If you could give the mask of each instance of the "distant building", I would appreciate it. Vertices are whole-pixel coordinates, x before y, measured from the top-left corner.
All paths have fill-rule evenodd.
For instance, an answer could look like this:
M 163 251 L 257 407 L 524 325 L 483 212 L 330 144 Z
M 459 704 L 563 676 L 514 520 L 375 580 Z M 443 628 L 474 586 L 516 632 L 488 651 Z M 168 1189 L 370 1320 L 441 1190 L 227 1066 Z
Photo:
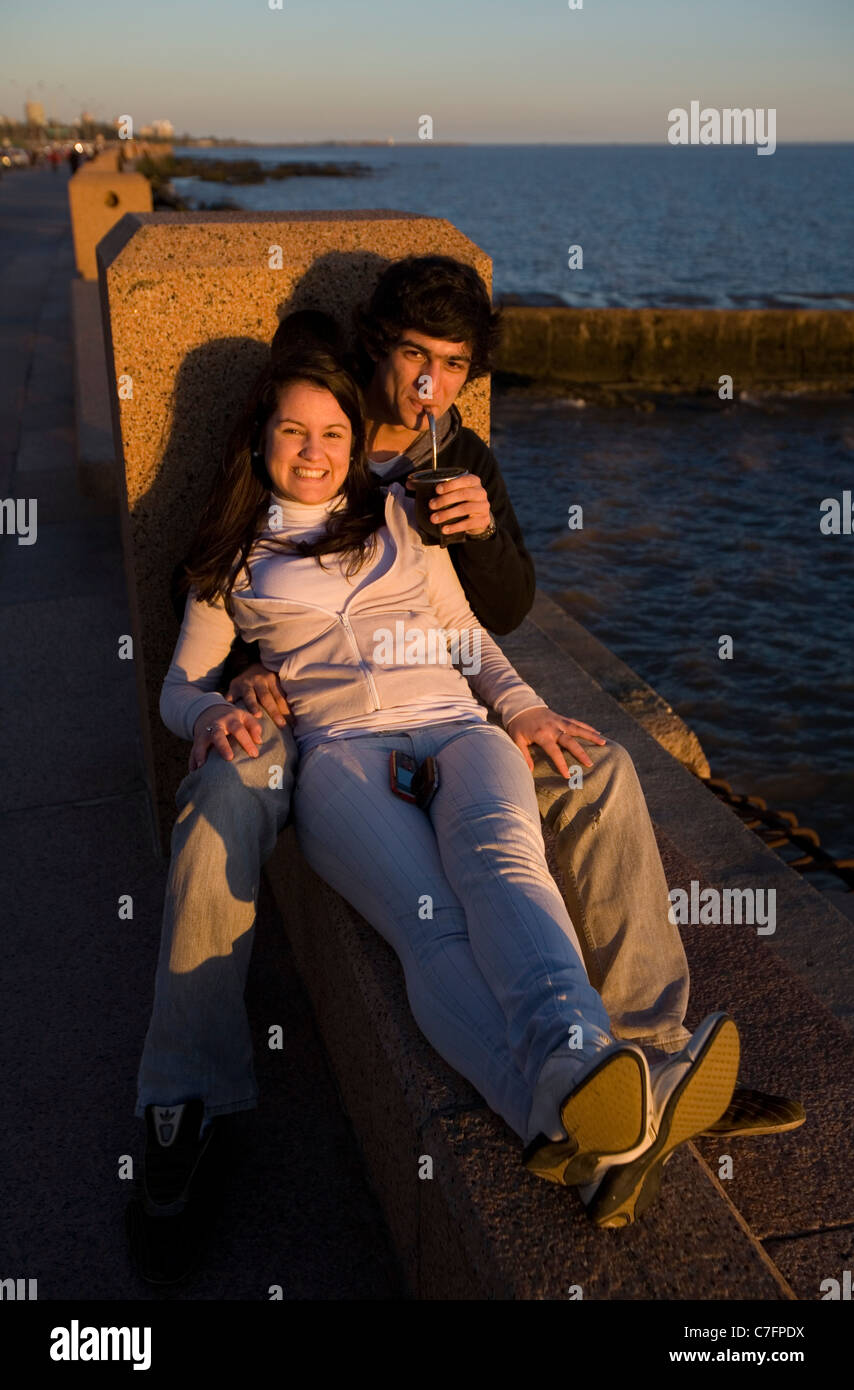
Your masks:
M 172 122 L 168 120 L 163 119 L 153 121 L 151 124 L 152 133 L 157 137 L 167 139 L 173 138 L 174 132 L 174 127 Z
M 95 114 L 87 111 L 82 111 L 79 119 L 81 126 L 90 125 L 94 125 L 96 121 L 96 118 Z
M 27 101 L 25 105 L 25 114 L 27 125 L 35 127 L 44 127 L 45 123 L 44 105 L 40 102 L 34 101 Z

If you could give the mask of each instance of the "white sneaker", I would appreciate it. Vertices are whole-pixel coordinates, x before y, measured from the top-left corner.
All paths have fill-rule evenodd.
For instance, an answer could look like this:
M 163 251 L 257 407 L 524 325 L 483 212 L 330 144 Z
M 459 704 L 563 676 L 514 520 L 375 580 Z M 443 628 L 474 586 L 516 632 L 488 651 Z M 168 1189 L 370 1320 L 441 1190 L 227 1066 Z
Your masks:
M 588 1183 L 579 1187 L 579 1194 L 595 1224 L 605 1227 L 629 1225 L 650 1206 L 659 1192 L 662 1170 L 676 1148 L 713 1124 L 727 1110 L 736 1082 L 741 1053 L 737 1025 L 725 1012 L 708 1015 L 679 1054 L 654 1064 L 651 1070 L 651 1102 L 647 1134 L 638 1154 L 600 1162 Z
M 618 1043 L 604 1049 L 594 1066 L 568 1091 L 567 1085 L 578 1072 L 578 1061 L 559 1057 L 548 1058 L 539 1078 L 531 1113 L 535 1129 L 538 1121 L 546 1128 L 528 1143 L 523 1153 L 523 1163 L 532 1173 L 565 1186 L 589 1181 L 605 1159 L 619 1155 L 623 1163 L 641 1153 L 648 1143 L 651 1098 L 649 1069 L 646 1057 L 637 1045 Z

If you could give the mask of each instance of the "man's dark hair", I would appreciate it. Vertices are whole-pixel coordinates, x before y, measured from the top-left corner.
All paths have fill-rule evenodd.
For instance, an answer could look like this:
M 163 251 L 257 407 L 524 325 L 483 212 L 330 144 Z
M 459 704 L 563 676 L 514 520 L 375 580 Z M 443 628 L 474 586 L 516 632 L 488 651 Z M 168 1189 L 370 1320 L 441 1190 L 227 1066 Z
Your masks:
M 363 385 L 370 380 L 374 366 L 370 352 L 381 358 L 387 356 L 408 329 L 417 330 L 429 337 L 454 342 L 465 341 L 471 345 L 471 362 L 467 382 L 489 374 L 501 336 L 501 311 L 493 309 L 484 283 L 474 268 L 449 256 L 431 255 L 419 257 L 411 256 L 392 263 L 382 274 L 367 305 L 353 315 L 359 342 L 359 372 Z
M 336 359 L 347 371 L 352 369 L 343 335 L 337 322 L 327 313 L 317 310 L 299 310 L 287 314 L 280 322 L 270 345 L 271 361 L 275 367 L 283 358 L 298 359 L 301 352 L 326 352 Z

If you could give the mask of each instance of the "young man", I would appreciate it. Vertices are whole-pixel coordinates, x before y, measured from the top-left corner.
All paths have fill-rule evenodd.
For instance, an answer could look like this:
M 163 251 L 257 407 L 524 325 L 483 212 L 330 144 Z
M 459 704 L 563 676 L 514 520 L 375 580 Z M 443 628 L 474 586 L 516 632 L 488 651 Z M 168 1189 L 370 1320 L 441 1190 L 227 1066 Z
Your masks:
M 296 759 L 287 700 L 275 674 L 255 663 L 231 681 L 226 699 L 235 706 L 231 733 L 240 734 L 229 762 L 215 750 L 203 716 L 196 726 L 188 776 L 179 790 L 158 977 L 158 999 L 141 1064 L 137 1113 L 147 1120 L 145 1199 L 147 1214 L 182 1214 L 193 1175 L 212 1131 L 209 1123 L 199 1135 L 203 1109 L 198 1100 L 162 1105 L 172 1092 L 199 1097 L 204 1087 L 187 1084 L 185 1057 L 169 1071 L 176 1019 L 187 1018 L 180 982 L 169 973 L 169 961 L 191 942 L 193 959 L 227 962 L 210 1000 L 210 1017 L 199 1026 L 205 1047 L 187 1047 L 201 1078 L 217 1077 L 215 1103 L 204 1102 L 207 1120 L 255 1105 L 251 1042 L 242 997 L 254 934 L 254 888 L 288 816 Z M 474 432 L 463 426 L 455 401 L 464 384 L 490 371 L 500 320 L 476 271 L 447 257 L 429 256 L 394 262 L 381 277 L 366 310 L 357 317 L 372 469 L 382 482 L 404 481 L 413 468 L 432 460 L 427 410 L 434 416 L 441 462 L 464 467 L 464 475 L 442 484 L 434 512 L 446 534 L 465 536 L 448 551 L 474 614 L 485 627 L 500 635 L 516 628 L 531 608 L 535 591 L 535 572 L 494 454 Z M 591 984 L 602 997 L 615 1036 L 641 1045 L 650 1058 L 657 1125 L 663 1132 L 683 1080 L 697 1061 L 684 1021 L 688 995 L 688 970 L 678 930 L 670 921 L 668 891 L 643 793 L 627 751 L 572 717 L 558 734 L 516 740 L 533 772 L 541 816 L 554 833 L 568 910 L 578 934 Z M 713 1132 L 722 1135 L 774 1132 L 801 1124 L 804 1114 L 797 1104 L 738 1089 Z M 525 1153 L 530 1170 L 554 1178 L 561 1146 L 542 1132 Z M 271 813 L 268 799 L 258 795 L 271 760 L 285 767 L 286 784 Z M 584 769 L 581 787 L 568 788 L 567 752 Z M 245 756 L 246 730 L 257 742 L 258 757 Z M 227 1001 L 228 1029 L 217 1026 Z M 592 759 L 582 744 L 597 745 Z

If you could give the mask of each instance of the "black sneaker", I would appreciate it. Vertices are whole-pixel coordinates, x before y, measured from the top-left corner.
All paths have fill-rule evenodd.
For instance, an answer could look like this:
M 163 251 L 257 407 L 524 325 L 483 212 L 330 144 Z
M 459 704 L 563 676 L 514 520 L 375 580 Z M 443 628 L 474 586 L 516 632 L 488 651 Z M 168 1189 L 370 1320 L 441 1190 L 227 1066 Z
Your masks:
M 189 1200 L 190 1186 L 198 1168 L 212 1141 L 216 1123 L 210 1124 L 204 1134 L 200 1135 L 204 1109 L 202 1100 L 195 1099 L 182 1104 L 171 1106 L 147 1105 L 145 1114 L 146 1142 L 143 1175 L 143 1198 L 148 1215 L 164 1217 L 176 1215 L 185 1210 Z
M 736 1087 L 729 1106 L 719 1120 L 703 1131 L 704 1136 L 739 1136 L 743 1137 L 782 1133 L 798 1128 L 805 1122 L 806 1116 L 804 1108 L 800 1102 L 743 1087 Z
M 197 1262 L 206 1219 L 212 1217 L 213 1169 L 210 1150 L 218 1150 L 216 1119 L 200 1134 L 205 1106 L 199 1098 L 174 1106 L 148 1106 L 145 1113 L 146 1139 L 141 1195 L 131 1200 L 126 1211 L 126 1226 L 132 1257 L 139 1273 L 148 1283 L 171 1284 L 186 1276 Z

